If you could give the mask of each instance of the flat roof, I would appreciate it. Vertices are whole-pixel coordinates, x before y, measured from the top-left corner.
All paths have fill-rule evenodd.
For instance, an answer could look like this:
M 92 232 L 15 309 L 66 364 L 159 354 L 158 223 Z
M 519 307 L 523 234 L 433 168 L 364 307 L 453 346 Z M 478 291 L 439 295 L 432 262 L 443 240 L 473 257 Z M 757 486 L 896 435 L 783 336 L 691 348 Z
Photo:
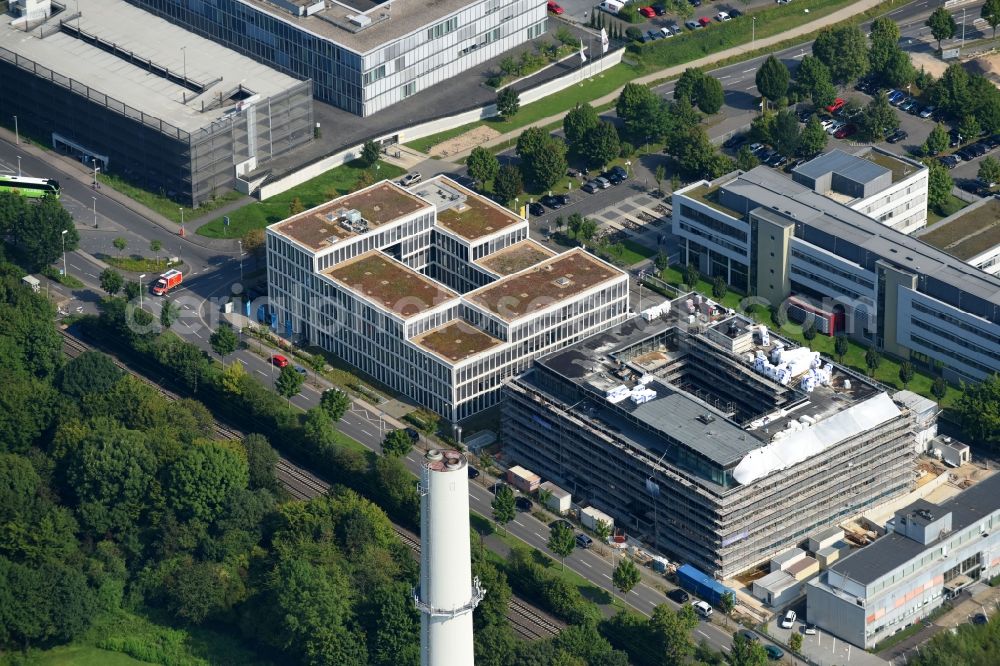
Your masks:
M 423 31 L 429 26 L 469 5 L 468 0 L 396 0 L 377 4 L 373 8 L 361 9 L 366 5 L 356 0 L 348 0 L 350 5 L 334 1 L 325 3 L 325 7 L 308 16 L 292 14 L 287 8 L 261 0 L 239 0 L 245 4 L 305 31 L 338 44 L 358 54 L 364 54 L 411 34 Z M 350 22 L 350 17 L 364 13 L 372 22 L 368 27 L 362 29 Z M 308 6 L 314 4 L 298 2 L 294 4 Z
M 331 267 L 324 274 L 370 300 L 405 319 L 457 297 L 455 293 L 386 255 L 376 250 Z
M 477 354 L 504 343 L 473 326 L 466 320 L 459 318 L 423 334 L 413 339 L 414 343 L 442 357 L 453 364 Z
M 995 247 L 1000 245 L 1000 201 L 990 196 L 981 204 L 968 207 L 945 221 L 937 224 L 917 235 L 921 240 L 942 250 L 964 261 L 971 259 Z
M 239 86 L 266 99 L 300 84 L 298 80 L 184 29 L 121 0 L 75 0 L 67 9 L 43 23 L 48 36 L 40 39 L 38 28 L 27 32 L 12 25 L 13 18 L 8 14 L 0 15 L 0 46 L 108 97 L 191 134 L 225 118 L 235 107 L 238 101 L 228 99 Z M 80 15 L 66 24 L 100 40 L 109 47 L 104 49 L 58 29 L 60 20 L 76 12 Z M 200 93 L 181 85 L 186 72 L 188 81 L 202 89 Z M 225 101 L 220 107 L 217 102 L 220 93 Z
M 476 263 L 490 271 L 501 276 L 506 276 L 521 271 L 557 254 L 533 240 L 527 239 L 480 259 Z
M 529 313 L 546 308 L 564 299 L 578 295 L 583 291 L 615 278 L 624 277 L 625 273 L 598 259 L 581 248 L 575 248 L 467 294 L 466 300 L 480 306 L 509 322 Z
M 359 191 L 335 199 L 271 225 L 270 229 L 300 243 L 315 251 L 321 250 L 334 244 L 338 241 L 363 233 L 344 226 L 341 222 L 339 211 L 359 210 L 368 230 L 393 222 L 431 205 L 388 180 L 384 180 Z
M 910 161 L 898 156 L 873 148 L 860 156 L 865 160 L 890 171 L 892 175 L 892 182 L 895 183 L 910 176 L 922 167 L 914 164 Z
M 469 241 L 475 241 L 519 224 L 525 224 L 525 220 L 511 211 L 445 177 L 441 176 L 412 187 L 411 190 L 425 199 L 437 203 L 437 226 Z
M 817 179 L 831 172 L 837 173 L 849 178 L 853 181 L 865 184 L 875 180 L 891 169 L 878 164 L 875 160 L 871 160 L 856 156 L 839 149 L 836 149 L 820 155 L 796 168 L 792 171 L 812 179 Z
M 939 505 L 933 505 L 921 499 L 896 513 L 929 508 L 935 517 L 952 513 L 952 529 L 941 538 L 925 546 L 899 533 L 893 532 L 854 552 L 832 565 L 831 569 L 863 585 L 870 584 L 929 549 L 939 546 L 941 542 L 950 538 L 954 533 L 980 521 L 1000 508 L 1000 474 L 994 474 Z

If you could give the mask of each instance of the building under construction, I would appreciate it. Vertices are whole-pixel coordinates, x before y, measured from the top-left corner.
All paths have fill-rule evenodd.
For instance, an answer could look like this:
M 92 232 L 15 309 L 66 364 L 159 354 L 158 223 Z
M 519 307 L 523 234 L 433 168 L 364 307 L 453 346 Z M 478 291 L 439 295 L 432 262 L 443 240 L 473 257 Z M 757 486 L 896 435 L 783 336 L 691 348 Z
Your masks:
M 589 502 L 613 516 L 619 526 L 645 538 L 655 549 L 723 578 L 742 572 L 817 531 L 910 490 L 915 480 L 916 422 L 909 408 L 894 401 L 882 386 L 780 338 L 747 319 L 692 295 L 647 311 L 623 324 L 535 361 L 531 370 L 507 384 L 503 412 L 503 432 L 507 456 L 571 491 L 581 504 Z

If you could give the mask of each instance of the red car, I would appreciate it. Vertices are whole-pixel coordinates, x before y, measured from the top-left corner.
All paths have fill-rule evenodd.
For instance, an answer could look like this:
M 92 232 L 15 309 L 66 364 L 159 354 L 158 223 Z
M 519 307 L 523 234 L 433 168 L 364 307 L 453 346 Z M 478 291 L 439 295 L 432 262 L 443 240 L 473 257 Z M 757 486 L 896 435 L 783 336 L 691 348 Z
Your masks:
M 283 368 L 288 366 L 289 362 L 287 358 L 279 354 L 275 354 L 270 358 L 270 362 L 274 365 L 279 368 Z
M 711 24 L 711 19 L 707 17 L 702 17 L 698 19 L 698 23 L 702 26 L 705 27 Z
M 844 99 L 840 98 L 836 98 L 833 104 L 825 107 L 826 111 L 830 113 L 835 113 L 844 107 L 846 103 Z
M 842 139 L 847 138 L 856 134 L 858 130 L 857 126 L 852 124 L 848 124 L 843 127 L 835 132 L 834 137 L 838 139 Z
M 553 1 L 549 0 L 547 3 L 547 7 L 548 11 L 553 13 L 559 15 L 564 13 L 564 9 L 560 5 Z
M 655 18 L 656 14 L 655 10 L 650 6 L 645 6 L 647 7 L 642 7 L 638 10 L 641 15 L 648 18 Z

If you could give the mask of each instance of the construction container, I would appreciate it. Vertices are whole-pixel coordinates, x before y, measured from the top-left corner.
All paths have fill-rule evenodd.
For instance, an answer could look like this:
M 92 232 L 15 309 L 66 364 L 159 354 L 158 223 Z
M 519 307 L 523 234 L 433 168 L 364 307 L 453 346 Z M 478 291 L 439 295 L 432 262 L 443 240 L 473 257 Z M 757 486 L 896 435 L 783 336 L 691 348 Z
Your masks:
M 614 519 L 594 507 L 588 507 L 580 511 L 580 520 L 582 524 L 590 529 L 596 529 L 597 522 L 604 522 L 608 528 L 614 528 Z
M 539 490 L 543 490 L 548 491 L 549 495 L 545 505 L 549 510 L 561 515 L 570 509 L 571 503 L 571 494 L 549 481 L 539 484 Z
M 719 605 L 723 596 L 727 594 L 733 594 L 735 600 L 735 593 L 730 589 L 690 564 L 685 564 L 678 568 L 676 573 L 679 585 L 715 606 Z
M 533 492 L 539 487 L 541 479 L 538 475 L 520 466 L 513 466 L 507 470 L 507 482 L 522 492 L 527 493 Z
M 844 531 L 839 527 L 834 526 L 810 535 L 808 539 L 808 545 L 809 551 L 815 554 L 829 546 L 843 539 L 844 535 Z
M 773 572 L 781 570 L 787 570 L 788 567 L 806 557 L 807 552 L 799 548 L 791 548 L 780 553 L 771 559 L 770 564 L 770 571 Z

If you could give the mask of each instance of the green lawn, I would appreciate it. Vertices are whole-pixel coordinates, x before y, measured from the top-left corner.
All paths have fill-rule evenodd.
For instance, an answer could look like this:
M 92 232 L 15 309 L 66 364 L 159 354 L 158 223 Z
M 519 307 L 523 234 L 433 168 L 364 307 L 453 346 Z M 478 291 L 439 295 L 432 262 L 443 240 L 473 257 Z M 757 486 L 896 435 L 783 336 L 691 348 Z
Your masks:
M 606 254 L 612 261 L 625 266 L 630 266 L 656 255 L 656 250 L 647 247 L 631 239 L 626 239 L 619 244 L 603 245 L 596 247 L 601 253 Z
M 968 203 L 949 193 L 948 199 L 944 205 L 938 208 L 928 208 L 928 217 L 927 226 L 932 225 L 969 205 Z
M 70 646 L 68 647 L 59 647 L 36 653 L 31 653 L 23 663 L 29 666 L 138 666 L 150 663 L 134 659 L 124 654 L 87 646 Z
M 251 203 L 228 214 L 231 224 L 226 229 L 221 216 L 202 225 L 197 231 L 199 235 L 215 238 L 240 238 L 248 231 L 268 226 L 289 216 L 291 202 L 297 197 L 305 210 L 353 191 L 364 170 L 356 161 L 330 170 L 292 189 L 263 201 Z M 397 178 L 405 172 L 400 167 L 380 161 L 372 173 L 376 180 Z
M 117 176 L 99 173 L 98 178 L 101 183 L 112 188 L 169 219 L 179 224 L 181 220 L 181 208 L 183 208 L 185 221 L 188 221 L 239 199 L 245 195 L 233 190 L 226 190 L 214 199 L 205 202 L 200 206 L 194 209 L 183 206 L 161 194 L 153 193 L 133 185 Z
M 104 262 L 117 269 L 124 271 L 142 273 L 156 273 L 170 268 L 173 264 L 169 264 L 165 255 L 157 259 L 143 257 L 139 255 L 132 255 L 120 257 L 104 255 L 100 257 Z

